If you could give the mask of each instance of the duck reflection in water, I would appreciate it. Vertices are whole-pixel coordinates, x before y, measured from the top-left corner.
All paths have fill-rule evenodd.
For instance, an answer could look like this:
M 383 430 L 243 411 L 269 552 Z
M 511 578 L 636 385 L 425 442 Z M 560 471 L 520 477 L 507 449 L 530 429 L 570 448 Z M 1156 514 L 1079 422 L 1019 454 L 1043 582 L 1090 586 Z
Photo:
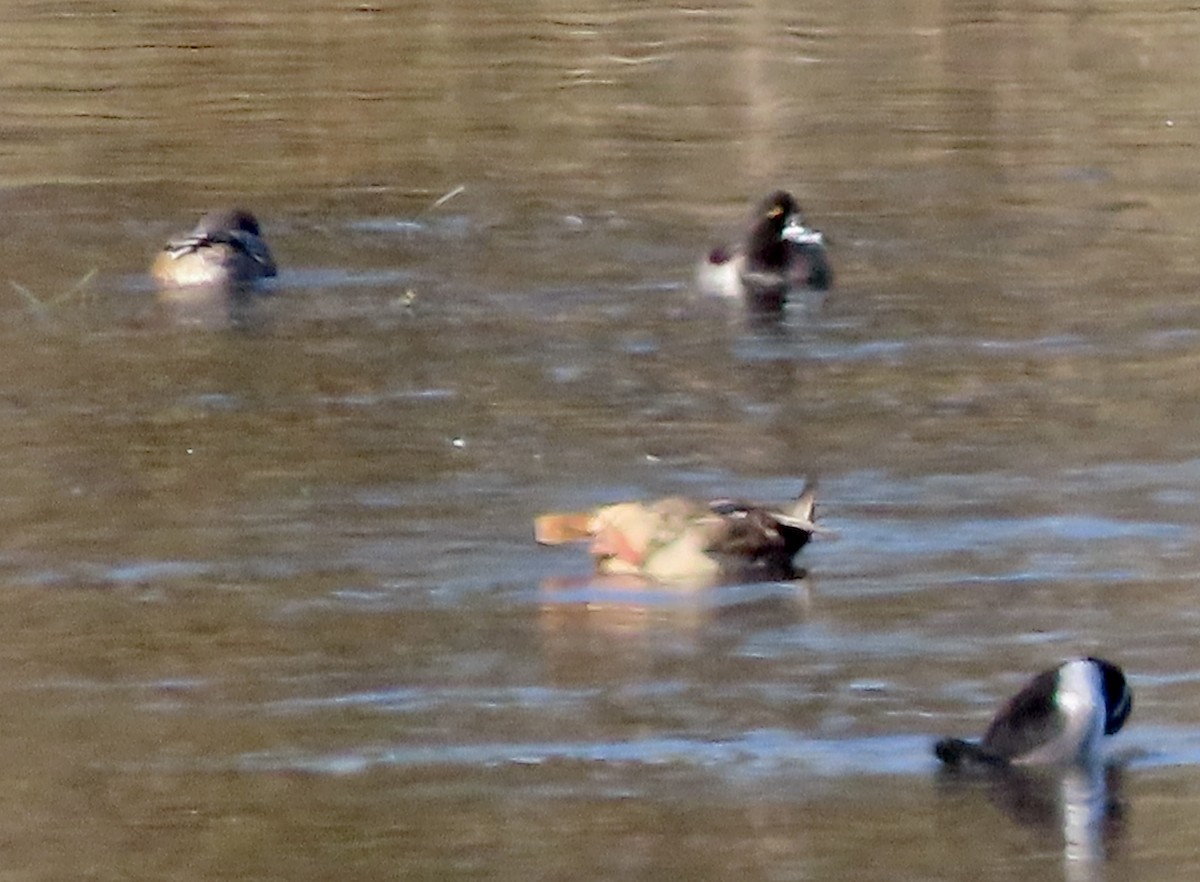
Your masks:
M 649 676 L 660 677 L 664 658 L 700 659 L 711 653 L 722 659 L 743 643 L 746 634 L 785 629 L 804 621 L 810 613 L 812 594 L 806 578 L 777 582 L 750 582 L 681 591 L 671 586 L 652 586 L 637 577 L 593 575 L 573 578 L 549 578 L 540 583 L 539 624 L 541 646 L 551 678 L 558 683 L 628 682 Z
M 791 579 L 710 586 L 680 592 L 673 586 L 657 586 L 637 577 L 597 575 L 585 577 L 544 579 L 540 584 L 542 619 L 548 631 L 559 631 L 581 626 L 617 634 L 642 634 L 663 626 L 682 631 L 697 629 L 716 620 L 764 619 L 775 624 L 796 622 L 804 618 L 811 606 L 812 596 L 806 573 L 798 570 Z
M 190 291 L 187 297 L 171 296 L 160 296 L 144 320 L 155 326 L 216 331 L 230 330 L 245 334 L 257 335 L 269 333 L 273 328 L 278 315 L 276 304 L 257 290 L 240 286 L 225 290 L 211 291 L 199 296 L 196 291 Z
M 1069 882 L 1097 882 L 1104 877 L 1104 864 L 1115 855 L 1126 831 L 1127 807 L 1122 793 L 1123 764 L 1092 759 L 1063 766 L 1018 767 L 1010 766 L 992 769 L 983 774 L 945 767 L 938 778 L 939 789 L 944 797 L 954 796 L 969 799 L 977 793 L 1011 820 L 1022 826 L 1060 839 L 1064 877 Z

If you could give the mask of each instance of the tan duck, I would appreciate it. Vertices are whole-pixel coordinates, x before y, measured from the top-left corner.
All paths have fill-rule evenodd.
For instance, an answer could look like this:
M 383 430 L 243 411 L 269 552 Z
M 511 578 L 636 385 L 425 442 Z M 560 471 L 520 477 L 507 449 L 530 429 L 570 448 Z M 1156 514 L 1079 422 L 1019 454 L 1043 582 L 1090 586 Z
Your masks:
M 170 240 L 158 254 L 151 268 L 152 277 L 165 289 L 200 287 L 226 287 L 250 284 L 276 275 L 276 266 L 272 255 L 262 236 L 259 223 L 252 213 L 243 209 L 226 209 L 205 214 L 193 230 Z
M 601 507 L 589 512 L 544 514 L 535 520 L 536 542 L 549 545 L 588 540 L 598 573 L 609 575 L 634 575 L 661 582 L 712 582 L 724 579 L 788 579 L 797 576 L 792 560 L 818 529 L 815 523 L 815 489 L 808 486 L 794 504 L 782 510 L 725 499 L 705 501 L 674 497 L 648 502 L 621 503 Z

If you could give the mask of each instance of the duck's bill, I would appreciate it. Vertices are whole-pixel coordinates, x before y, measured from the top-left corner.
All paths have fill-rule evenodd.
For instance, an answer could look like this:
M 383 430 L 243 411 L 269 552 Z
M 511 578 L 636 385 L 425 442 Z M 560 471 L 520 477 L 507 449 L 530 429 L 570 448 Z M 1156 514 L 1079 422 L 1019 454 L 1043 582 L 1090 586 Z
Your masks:
M 824 236 L 820 231 L 807 227 L 795 220 L 790 220 L 782 231 L 782 238 L 799 245 L 824 245 Z
M 592 516 L 590 512 L 558 512 L 544 514 L 535 518 L 535 539 L 538 544 L 547 545 L 554 545 L 587 540 L 592 536 Z

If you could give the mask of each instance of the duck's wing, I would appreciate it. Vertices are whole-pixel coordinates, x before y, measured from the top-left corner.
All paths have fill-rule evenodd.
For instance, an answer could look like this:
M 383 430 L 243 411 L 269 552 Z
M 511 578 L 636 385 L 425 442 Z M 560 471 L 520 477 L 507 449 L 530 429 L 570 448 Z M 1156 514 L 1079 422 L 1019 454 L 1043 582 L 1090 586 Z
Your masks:
M 212 243 L 207 235 L 196 231 L 169 240 L 164 246 L 162 250 L 173 259 L 179 259 L 200 249 Z
M 1026 754 L 1050 742 L 1061 733 L 1061 718 L 1055 698 L 1059 669 L 1051 669 L 1035 676 L 997 712 L 984 735 L 980 745 L 987 751 L 1007 759 Z
M 730 499 L 714 499 L 708 506 L 717 519 L 717 526 L 711 528 L 711 541 L 708 549 L 716 554 L 725 554 L 748 558 L 778 558 L 783 556 L 790 560 L 809 540 L 812 534 L 821 530 L 815 523 L 816 485 L 810 481 L 791 507 L 782 511 Z
M 259 271 L 266 276 L 275 276 L 277 269 L 272 255 L 266 244 L 260 237 L 248 232 L 236 229 L 226 229 L 208 230 L 198 226 L 196 230 L 168 241 L 162 250 L 173 259 L 178 259 L 201 250 L 221 246 L 227 246 L 235 253 L 243 255 L 260 267 Z
M 763 507 L 727 499 L 712 500 L 709 505 L 712 516 L 706 519 L 707 540 L 706 549 L 709 553 L 749 563 L 790 561 L 788 532 L 780 523 L 777 515 Z

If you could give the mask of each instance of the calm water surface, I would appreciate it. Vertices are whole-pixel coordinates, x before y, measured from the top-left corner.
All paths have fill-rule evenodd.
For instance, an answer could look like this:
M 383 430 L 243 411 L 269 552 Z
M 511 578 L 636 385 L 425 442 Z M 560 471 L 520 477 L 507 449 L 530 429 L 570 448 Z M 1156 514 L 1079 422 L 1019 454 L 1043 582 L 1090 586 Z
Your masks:
M 1195 12 L 1162 2 L 672 4 L 280 3 L 259 8 L 217 3 L 65 3 L 3 3 L 0 152 L 0 576 L 3 585 L 0 839 L 11 879 L 1124 879 L 1193 880 L 1200 863 L 1192 821 L 1200 810 L 1200 551 L 1200 308 L 1195 301 L 1200 83 Z M 696 594 L 619 592 L 591 582 L 581 551 L 534 547 L 529 522 L 537 512 L 675 492 L 785 499 L 819 476 L 828 537 L 804 551 L 805 580 Z M 938 734 L 975 732 L 1027 675 L 1080 651 L 1108 655 L 1131 672 L 1137 707 L 1104 775 L 962 784 L 939 778 L 928 748 Z M 839 283 L 827 296 L 798 296 L 780 322 L 761 324 L 692 296 L 692 261 L 773 186 L 792 188 L 831 241 Z M 161 242 L 210 207 L 237 200 L 258 212 L 283 270 L 273 296 L 245 306 L 159 304 L 143 271 Z

